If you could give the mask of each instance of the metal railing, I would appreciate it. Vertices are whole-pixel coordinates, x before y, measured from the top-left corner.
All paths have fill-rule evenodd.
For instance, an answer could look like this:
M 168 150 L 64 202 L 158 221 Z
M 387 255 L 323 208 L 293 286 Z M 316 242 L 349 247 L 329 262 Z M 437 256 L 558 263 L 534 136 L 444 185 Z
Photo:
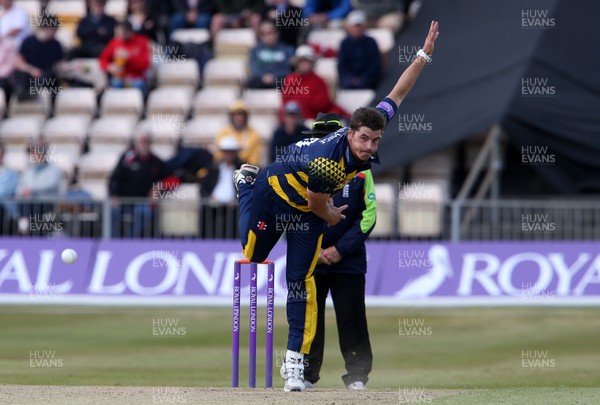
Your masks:
M 122 199 L 118 202 L 69 199 L 42 199 L 30 200 L 0 199 L 0 236 L 27 236 L 50 237 L 62 236 L 78 238 L 156 238 L 235 239 L 239 238 L 237 205 L 217 205 L 202 201 Z M 470 200 L 459 199 L 445 203 L 419 202 L 413 201 L 409 204 L 394 205 L 394 212 L 388 212 L 387 217 L 392 224 L 387 234 L 377 236 L 383 239 L 476 241 L 483 240 L 600 240 L 600 201 L 486 200 Z

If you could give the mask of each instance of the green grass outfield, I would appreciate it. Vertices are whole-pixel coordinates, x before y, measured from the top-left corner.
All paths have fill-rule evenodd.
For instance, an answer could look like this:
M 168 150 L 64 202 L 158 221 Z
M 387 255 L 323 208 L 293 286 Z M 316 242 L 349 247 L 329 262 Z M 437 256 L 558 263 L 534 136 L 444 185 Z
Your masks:
M 486 403 L 600 403 L 600 309 L 594 308 L 533 307 L 529 308 L 458 308 L 446 309 L 368 308 L 368 316 L 374 359 L 374 367 L 368 387 L 372 390 L 462 389 L 467 393 L 432 401 L 445 404 Z M 4 384 L 49 385 L 71 385 L 228 387 L 230 383 L 231 310 L 227 308 L 132 308 L 49 306 L 5 306 L 0 306 L 1 341 L 0 348 L 0 381 Z M 344 373 L 332 308 L 328 308 L 326 353 L 319 388 L 343 388 L 340 376 Z M 278 367 L 284 354 L 287 329 L 283 307 L 276 307 L 275 358 Z M 264 306 L 259 311 L 258 385 L 264 384 Z M 247 307 L 242 310 L 243 326 L 240 384 L 247 382 Z M 40 367 L 32 367 L 32 354 L 41 354 Z M 282 385 L 276 367 L 274 381 L 276 388 Z M 153 322 L 159 322 L 162 329 L 153 329 Z M 524 352 L 532 358 L 523 359 Z

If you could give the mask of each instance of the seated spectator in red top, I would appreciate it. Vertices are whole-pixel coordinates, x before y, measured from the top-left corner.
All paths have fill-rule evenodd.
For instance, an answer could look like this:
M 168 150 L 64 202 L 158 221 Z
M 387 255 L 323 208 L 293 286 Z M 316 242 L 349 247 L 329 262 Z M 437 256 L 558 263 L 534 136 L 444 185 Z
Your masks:
M 128 21 L 118 23 L 115 29 L 115 37 L 107 45 L 102 52 L 99 58 L 100 67 L 110 75 L 110 86 L 116 88 L 133 87 L 138 88 L 145 93 L 146 89 L 146 73 L 150 65 L 150 47 L 148 39 L 144 36 L 133 32 L 131 25 Z
M 106 15 L 104 11 L 105 7 L 105 0 L 90 0 L 89 13 L 78 22 L 76 34 L 80 41 L 80 45 L 72 49 L 69 53 L 69 59 L 76 58 L 97 58 L 108 43 L 113 38 L 116 21 L 113 17 Z
M 148 1 L 149 0 L 128 0 L 127 12 L 128 14 L 127 19 L 131 25 L 134 33 L 143 35 L 154 42 L 163 44 L 166 42 L 164 34 L 158 26 L 155 15 Z
M 338 54 L 338 72 L 340 80 L 340 87 L 344 89 L 375 89 L 381 75 L 381 56 L 376 41 L 371 37 L 365 35 L 367 20 L 365 13 L 359 10 L 354 10 L 348 16 L 346 22 L 347 36 L 342 42 Z
M 329 111 L 337 114 L 344 118 L 348 118 L 349 114 L 342 108 L 334 103 L 331 99 L 327 85 L 323 79 L 314 72 L 314 67 L 316 60 L 316 56 L 314 50 L 309 46 L 303 45 L 297 48 L 293 62 L 296 71 L 285 77 L 279 87 L 282 94 L 282 105 L 287 105 L 291 100 L 295 101 L 300 105 L 302 116 L 307 119 L 313 119 L 320 111 Z M 280 116 L 283 117 L 283 112 L 282 110 Z

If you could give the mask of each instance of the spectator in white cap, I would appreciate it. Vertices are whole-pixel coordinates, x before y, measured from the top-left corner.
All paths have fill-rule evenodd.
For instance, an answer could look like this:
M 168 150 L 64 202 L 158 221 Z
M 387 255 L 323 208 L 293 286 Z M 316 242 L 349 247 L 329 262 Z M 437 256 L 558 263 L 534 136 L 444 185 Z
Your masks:
M 367 19 L 366 15 L 363 11 L 357 10 L 353 10 L 348 16 L 346 20 L 346 29 L 348 34 L 341 44 L 338 54 L 338 71 L 340 82 L 340 87 L 344 89 L 375 89 L 381 76 L 382 66 L 380 53 L 376 41 L 365 34 Z
M 228 136 L 220 139 L 217 145 L 220 153 L 220 158 L 213 166 L 208 176 L 207 180 L 203 183 L 201 193 L 203 197 L 207 197 L 214 202 L 224 204 L 233 204 L 236 200 L 236 191 L 234 185 L 231 180 L 233 177 L 233 171 L 243 163 L 239 157 L 241 146 L 236 138 L 232 136 Z
M 291 101 L 286 104 L 284 109 L 285 113 L 281 124 L 274 132 L 271 140 L 270 149 L 270 163 L 276 160 L 278 156 L 284 156 L 286 153 L 286 146 L 297 142 L 309 136 L 302 133 L 309 129 L 304 125 L 299 104 L 295 101 Z

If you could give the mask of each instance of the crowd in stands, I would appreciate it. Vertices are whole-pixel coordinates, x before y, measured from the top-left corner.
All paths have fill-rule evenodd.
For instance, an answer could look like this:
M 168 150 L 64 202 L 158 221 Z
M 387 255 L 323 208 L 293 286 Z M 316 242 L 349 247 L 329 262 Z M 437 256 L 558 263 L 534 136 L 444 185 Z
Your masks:
M 303 9 L 287 0 L 129 0 L 121 20 L 106 13 L 106 0 L 86 0 L 86 14 L 73 24 L 74 42 L 68 47 L 56 38 L 58 31 L 65 29 L 61 16 L 42 9 L 34 19 L 14 0 L 0 0 L 0 86 L 4 94 L 2 119 L 10 118 L 10 107 L 16 103 L 32 101 L 45 91 L 51 96 L 52 103 L 61 89 L 81 86 L 98 88 L 92 83 L 86 82 L 84 73 L 74 76 L 66 73 L 85 68 L 76 61 L 94 59 L 107 78 L 107 88 L 138 88 L 146 101 L 156 85 L 156 61 L 153 54 L 155 47 L 161 46 L 169 52 L 181 52 L 187 57 L 197 60 L 200 78 L 208 60 L 215 55 L 215 40 L 221 31 L 231 28 L 251 28 L 256 36 L 256 44 L 248 49 L 246 59 L 248 74 L 240 90 L 247 89 L 272 89 L 281 95 L 280 111 L 275 114 L 279 123 L 270 134 L 260 134 L 251 124 L 251 108 L 241 98 L 229 105 L 228 124 L 214 133 L 212 143 L 206 148 L 189 148 L 179 142 L 170 164 L 151 152 L 153 134 L 147 131 L 131 135 L 130 146 L 122 154 L 107 181 L 107 195 L 117 208 L 121 197 L 148 197 L 156 183 L 175 174 L 176 182 L 196 181 L 201 184 L 201 197 L 220 203 L 233 203 L 236 196 L 231 184 L 231 172 L 242 162 L 262 165 L 276 159 L 285 146 L 307 137 L 305 120 L 314 120 L 318 113 L 333 112 L 348 120 L 351 112 L 336 103 L 334 94 L 337 89 L 375 89 L 384 70 L 383 56 L 376 40 L 367 34 L 367 28 L 386 27 L 397 33 L 401 27 L 410 0 L 358 1 L 364 8 L 353 10 L 350 0 L 305 0 Z M 19 174 L 3 164 L 4 146 L 0 146 L 0 197 L 57 197 L 64 188 L 59 185 L 64 179 L 60 168 L 43 158 L 48 149 L 48 140 L 34 139 L 25 153 L 40 155 Z M 338 49 L 326 49 L 307 40 L 312 29 L 346 29 Z M 336 57 L 338 82 L 335 88 L 314 70 L 319 57 Z M 181 172 L 182 154 L 200 154 L 209 151 L 213 161 L 203 161 L 196 177 Z M 209 34 L 205 43 L 179 43 L 172 40 L 176 32 L 188 29 L 204 29 Z M 85 190 L 86 185 L 78 182 L 76 172 L 66 173 L 73 190 Z M 3 204 L 0 213 L 18 216 L 20 207 Z M 135 216 L 150 215 L 146 206 L 131 213 Z M 84 143 L 81 153 L 86 153 L 90 146 Z M 169 54 L 170 60 L 175 62 L 177 55 Z M 170 44 L 182 45 L 169 48 Z

